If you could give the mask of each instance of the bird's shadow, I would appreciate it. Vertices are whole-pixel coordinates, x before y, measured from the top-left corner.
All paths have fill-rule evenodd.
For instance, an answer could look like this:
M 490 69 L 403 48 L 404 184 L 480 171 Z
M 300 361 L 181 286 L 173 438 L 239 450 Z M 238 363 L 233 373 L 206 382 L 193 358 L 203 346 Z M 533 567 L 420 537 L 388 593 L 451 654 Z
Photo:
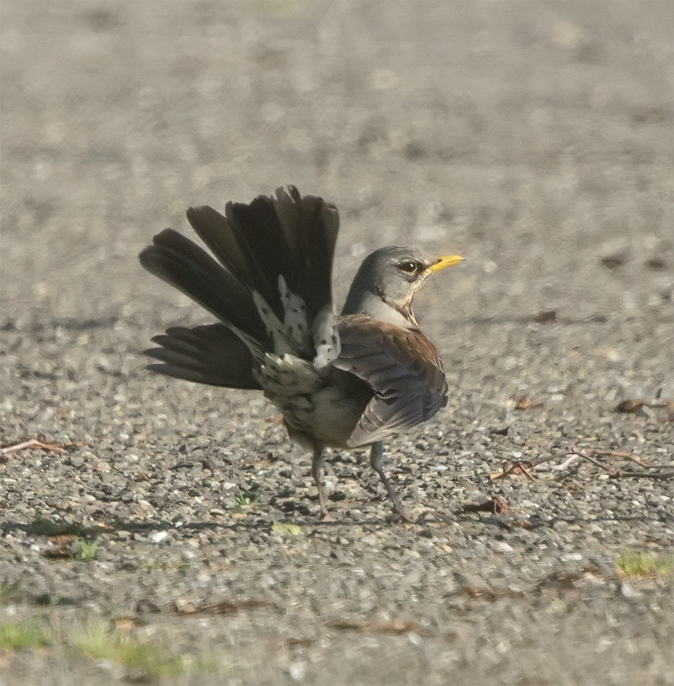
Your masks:
M 42 520 L 27 524 L 22 522 L 8 521 L 0 523 L 0 532 L 4 536 L 21 532 L 25 535 L 50 537 L 68 534 L 91 539 L 101 535 L 125 531 L 132 533 L 167 531 L 244 531 L 273 530 L 275 525 L 295 525 L 310 535 L 322 530 L 340 527 L 376 528 L 401 526 L 409 530 L 413 528 L 425 529 L 440 526 L 482 523 L 486 527 L 495 527 L 501 530 L 509 530 L 521 528 L 553 528 L 558 522 L 565 522 L 569 524 L 590 525 L 602 522 L 647 523 L 657 521 L 668 524 L 674 522 L 674 515 L 663 514 L 658 516 L 633 515 L 597 517 L 590 521 L 576 515 L 559 514 L 548 518 L 530 518 L 524 526 L 519 520 L 506 516 L 457 511 L 447 516 L 435 512 L 429 519 L 422 514 L 416 521 L 405 522 L 398 519 L 393 515 L 382 518 L 375 517 L 356 521 L 345 519 L 320 519 L 309 517 L 273 517 L 262 514 L 248 521 L 240 519 L 233 521 L 189 521 L 179 523 L 161 519 L 143 522 L 138 522 L 115 519 L 102 525 L 84 526 L 76 523 L 54 522 Z

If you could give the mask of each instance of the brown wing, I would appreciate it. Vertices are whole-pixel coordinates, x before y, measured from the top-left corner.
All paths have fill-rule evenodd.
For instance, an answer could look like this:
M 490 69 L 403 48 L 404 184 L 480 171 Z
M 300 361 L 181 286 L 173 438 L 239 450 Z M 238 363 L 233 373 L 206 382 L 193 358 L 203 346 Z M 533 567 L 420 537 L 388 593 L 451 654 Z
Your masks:
M 358 314 L 339 317 L 337 323 L 341 344 L 341 354 L 334 367 L 353 373 L 372 387 L 374 394 L 348 441 L 350 448 L 374 443 L 393 433 L 412 427 L 432 417 L 447 402 L 447 384 L 440 358 L 434 345 L 417 330 L 408 330 Z

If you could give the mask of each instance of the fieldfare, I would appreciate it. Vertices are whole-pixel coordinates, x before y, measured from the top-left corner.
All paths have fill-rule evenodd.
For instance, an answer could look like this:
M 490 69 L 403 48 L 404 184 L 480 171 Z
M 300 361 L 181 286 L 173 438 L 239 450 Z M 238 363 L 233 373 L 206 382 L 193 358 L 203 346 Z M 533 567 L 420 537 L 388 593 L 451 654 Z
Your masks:
M 334 316 L 331 288 L 333 257 L 339 223 L 337 208 L 318 197 L 301 195 L 293 186 L 276 191 L 276 197 L 259 196 L 249 204 L 227 203 L 224 216 L 206 205 L 187 210 L 188 221 L 216 258 L 173 229 L 164 229 L 140 254 L 141 266 L 195 300 L 220 321 L 195 328 L 172 327 L 152 340 L 160 346 L 146 353 L 161 362 L 148 367 L 165 375 L 210 385 L 259 390 L 279 409 L 290 438 L 313 451 L 312 474 L 318 489 L 321 517 L 328 517 L 322 478 L 322 461 L 325 447 L 350 448 L 370 446 L 370 465 L 378 474 L 399 516 L 409 520 L 382 468 L 383 439 L 432 418 L 447 402 L 447 383 L 438 351 L 420 330 L 412 310 L 413 297 L 429 275 L 463 260 L 457 254 L 433 258 L 416 249 L 392 246 L 377 250 L 366 257 L 354 278 L 340 316 Z

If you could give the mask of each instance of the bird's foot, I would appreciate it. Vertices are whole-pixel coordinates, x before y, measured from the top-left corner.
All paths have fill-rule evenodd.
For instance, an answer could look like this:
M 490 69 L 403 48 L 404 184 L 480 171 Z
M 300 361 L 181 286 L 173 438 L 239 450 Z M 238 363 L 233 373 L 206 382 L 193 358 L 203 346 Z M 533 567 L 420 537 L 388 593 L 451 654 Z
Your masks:
M 406 512 L 398 502 L 394 502 L 394 512 L 403 522 L 412 524 L 417 523 L 415 519 L 410 518 Z
M 333 521 L 333 519 L 328 511 L 326 507 L 321 507 L 320 514 L 320 520 L 323 522 L 329 522 Z

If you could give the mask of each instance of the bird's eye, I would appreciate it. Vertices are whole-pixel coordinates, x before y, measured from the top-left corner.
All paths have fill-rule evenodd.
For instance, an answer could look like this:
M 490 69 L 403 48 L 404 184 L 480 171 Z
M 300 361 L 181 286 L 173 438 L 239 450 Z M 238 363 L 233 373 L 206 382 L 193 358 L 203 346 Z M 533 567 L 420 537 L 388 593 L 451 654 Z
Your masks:
M 406 262 L 401 262 L 398 266 L 400 270 L 407 274 L 415 274 L 418 270 L 419 266 L 418 263 L 411 261 L 404 261 Z

